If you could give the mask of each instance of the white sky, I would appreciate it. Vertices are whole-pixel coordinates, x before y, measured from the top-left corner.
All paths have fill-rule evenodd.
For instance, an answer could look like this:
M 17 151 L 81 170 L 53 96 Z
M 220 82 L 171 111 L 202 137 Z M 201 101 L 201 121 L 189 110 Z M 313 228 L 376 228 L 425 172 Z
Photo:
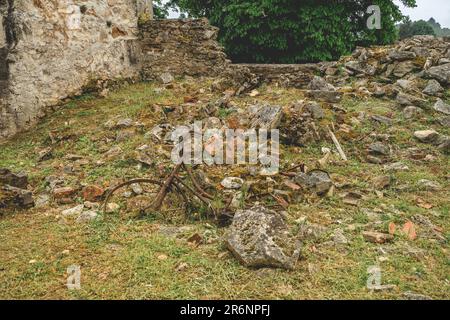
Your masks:
M 417 8 L 405 8 L 402 4 L 401 6 L 402 10 L 405 15 L 409 15 L 413 21 L 422 19 L 427 20 L 433 16 L 436 20 L 436 21 L 440 23 L 442 27 L 446 27 L 450 28 L 450 0 L 416 0 L 417 4 Z M 172 12 L 169 17 L 174 18 L 178 17 L 178 14 Z M 401 1 L 395 0 L 399 4 L 401 4 Z
M 413 21 L 422 19 L 427 21 L 428 19 L 432 17 L 436 19 L 436 21 L 440 23 L 442 27 L 450 28 L 450 0 L 416 0 L 417 4 L 417 8 L 405 8 L 402 4 L 401 6 L 402 10 L 405 15 L 409 15 Z M 400 1 L 396 0 L 397 3 L 401 3 Z

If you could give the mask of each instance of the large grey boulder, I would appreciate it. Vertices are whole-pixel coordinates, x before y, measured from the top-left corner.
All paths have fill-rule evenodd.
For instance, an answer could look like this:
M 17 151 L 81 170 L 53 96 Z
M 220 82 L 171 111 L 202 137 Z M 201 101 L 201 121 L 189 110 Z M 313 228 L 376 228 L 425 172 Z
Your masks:
M 450 63 L 442 65 L 433 67 L 432 67 L 427 70 L 425 74 L 427 77 L 435 79 L 439 81 L 440 83 L 445 84 L 450 84 Z
M 256 206 L 248 210 L 240 210 L 236 212 L 231 226 L 225 237 L 225 242 L 228 248 L 239 261 L 247 267 L 258 268 L 268 267 L 289 269 L 293 269 L 300 255 L 300 246 L 298 242 L 290 238 L 288 228 L 280 214 L 276 212 L 260 206 Z

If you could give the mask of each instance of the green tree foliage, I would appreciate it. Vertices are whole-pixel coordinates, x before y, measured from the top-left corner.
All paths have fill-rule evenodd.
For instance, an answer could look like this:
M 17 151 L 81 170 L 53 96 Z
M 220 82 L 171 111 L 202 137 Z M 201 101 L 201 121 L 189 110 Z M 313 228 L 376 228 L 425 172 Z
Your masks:
M 408 18 L 406 18 L 404 23 L 400 25 L 399 30 L 399 39 L 403 39 L 411 37 L 415 35 L 433 35 L 435 36 L 436 34 L 432 26 L 427 22 L 423 20 L 421 20 L 413 22 Z
M 167 18 L 169 14 L 170 4 L 169 5 L 162 0 L 153 0 L 153 8 L 154 18 L 157 19 L 162 19 Z
M 220 28 L 219 38 L 231 58 L 237 62 L 294 63 L 337 59 L 343 54 L 349 53 L 358 45 L 385 44 L 395 41 L 397 37 L 396 24 L 404 18 L 399 8 L 392 0 L 241 0 L 171 0 L 169 5 L 176 6 L 193 17 L 207 17 L 212 24 Z M 369 5 L 377 5 L 381 8 L 382 30 L 368 30 L 367 25 L 367 19 L 371 16 L 366 12 Z M 415 6 L 415 0 L 401 0 L 406 6 Z

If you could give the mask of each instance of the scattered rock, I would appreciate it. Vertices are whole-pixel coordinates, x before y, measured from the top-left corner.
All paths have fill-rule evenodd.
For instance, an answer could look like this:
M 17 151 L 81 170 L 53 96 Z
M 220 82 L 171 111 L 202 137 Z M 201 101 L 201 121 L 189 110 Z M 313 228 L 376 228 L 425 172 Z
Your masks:
M 355 191 L 351 191 L 353 192 L 350 192 L 343 194 L 342 199 L 343 197 L 343 203 L 349 205 L 355 206 L 359 206 L 360 202 L 363 198 L 363 195 Z
M 118 129 L 122 129 L 131 127 L 133 124 L 133 120 L 129 118 L 125 118 L 127 119 L 121 119 L 117 122 L 115 127 Z
M 433 79 L 434 80 L 429 80 L 429 81 L 423 92 L 424 93 L 431 96 L 440 96 L 443 94 L 444 90 L 444 89 L 440 84 L 439 82 Z
M 340 92 L 336 91 L 313 90 L 312 90 L 310 90 L 306 92 L 309 97 L 315 100 L 317 100 L 329 103 L 338 103 L 342 100 L 342 96 L 343 96 Z
M 424 143 L 432 143 L 436 142 L 439 136 L 439 134 L 434 130 L 424 130 L 420 131 L 416 131 L 414 134 L 415 139 L 416 138 L 420 141 Z
M 66 204 L 74 202 L 75 199 L 74 199 L 78 191 L 77 189 L 70 187 L 63 187 L 61 188 L 57 188 L 53 190 L 53 197 L 58 203 L 62 204 Z
M 407 119 L 412 119 L 414 118 L 423 112 L 423 111 L 421 108 L 413 106 L 409 106 L 405 108 L 404 107 L 403 114 L 404 118 Z
M 437 149 L 444 153 L 445 154 L 449 154 L 450 152 L 450 137 L 441 137 L 441 139 L 439 139 L 438 145 Z
M 333 183 L 328 173 L 324 171 L 319 170 L 315 170 L 307 173 L 300 173 L 295 176 L 293 180 L 297 184 L 307 189 L 320 195 L 327 193 L 333 185 Z
M 44 149 L 40 151 L 39 150 L 38 157 L 38 162 L 41 162 L 46 161 L 52 158 L 53 156 L 53 149 L 50 147 Z
M 336 91 L 336 89 L 333 85 L 329 84 L 326 80 L 321 77 L 315 75 L 309 84 L 308 87 L 309 90 L 329 91 Z
M 360 74 L 364 74 L 370 76 L 374 76 L 376 73 L 376 68 L 369 64 L 360 62 L 358 61 L 350 61 L 346 63 L 345 62 L 345 67 L 352 71 L 353 71 Z
M 379 244 L 384 244 L 384 243 L 392 241 L 394 238 L 392 235 L 388 234 L 381 233 L 377 232 L 363 232 L 363 236 L 366 241 Z
M 371 118 L 372 120 L 385 125 L 392 125 L 393 122 L 392 119 L 384 116 L 378 115 L 373 115 Z
M 400 162 L 396 162 L 394 163 L 385 165 L 384 168 L 385 171 L 408 171 L 409 169 L 410 168 L 406 165 Z
M 28 209 L 34 206 L 34 201 L 33 197 L 32 192 L 24 189 L 18 188 L 8 185 L 0 185 L 0 209 L 6 209 L 4 208 L 11 209 Z
M 385 176 L 381 176 L 375 177 L 372 181 L 373 185 L 376 190 L 382 190 L 390 186 L 391 182 L 391 177 L 387 175 L 383 175 Z
M 388 57 L 393 60 L 398 61 L 412 60 L 413 59 L 417 56 L 416 55 L 414 52 L 407 51 L 391 50 L 389 53 Z
M 345 236 L 342 229 L 337 229 L 334 234 L 333 237 L 333 242 L 337 245 L 344 245 L 348 244 L 349 241 L 348 240 Z
M 98 213 L 94 211 L 85 211 L 80 214 L 76 220 L 77 223 L 87 223 L 97 219 L 98 215 Z
M 407 300 L 414 300 L 418 301 L 423 300 L 421 301 L 428 300 L 433 300 L 432 298 L 426 295 L 414 293 L 415 292 L 405 292 L 404 294 L 403 292 L 403 297 Z
M 243 186 L 244 182 L 244 180 L 240 178 L 236 177 L 228 177 L 224 179 L 223 179 L 221 183 L 222 187 L 223 187 L 226 189 L 239 189 Z
M 450 63 L 446 64 L 429 68 L 425 73 L 427 77 L 432 78 L 438 81 L 443 84 L 450 84 Z
M 401 89 L 406 90 L 408 91 L 412 89 L 412 82 L 408 80 L 404 79 L 398 79 L 395 84 L 401 88 Z
M 141 185 L 136 183 L 137 184 L 133 184 L 130 186 L 134 194 L 139 195 L 141 195 L 143 193 L 143 189 L 142 189 Z
M 311 114 L 314 119 L 322 119 L 325 117 L 325 113 L 319 103 L 315 102 L 310 102 L 305 105 L 305 109 Z
M 106 158 L 106 159 L 111 160 L 116 157 L 122 154 L 123 153 L 122 149 L 118 146 L 115 146 L 110 149 L 104 154 Z
M 100 200 L 103 196 L 105 192 L 106 191 L 102 188 L 98 186 L 94 185 L 90 185 L 85 187 L 82 192 L 83 196 L 83 199 L 86 201 L 92 201 L 92 202 Z
M 300 251 L 299 244 L 290 239 L 288 229 L 281 216 L 277 213 L 260 206 L 256 206 L 249 210 L 240 210 L 236 212 L 231 226 L 227 233 L 225 242 L 227 246 L 237 259 L 246 266 L 255 268 L 272 267 L 278 268 L 293 269 L 299 257 Z M 286 251 L 293 251 L 293 254 L 287 254 Z M 289 245 L 294 248 L 288 249 Z
M 401 78 L 405 76 L 410 73 L 416 68 L 413 61 L 405 61 L 399 63 L 394 67 L 393 74 L 396 77 Z
M 422 107 L 426 105 L 427 104 L 427 100 L 422 99 L 406 93 L 401 92 L 399 93 L 398 94 L 396 100 L 401 106 L 417 106 Z
M 450 115 L 450 105 L 446 104 L 442 99 L 438 99 L 433 108 L 435 111 L 443 113 L 447 115 Z
M 251 121 L 251 128 L 271 130 L 272 129 L 277 129 L 280 124 L 282 116 L 282 108 L 279 106 L 265 106 L 253 106 L 253 115 Z
M 109 202 L 106 207 L 106 208 L 105 212 L 109 214 L 114 213 L 118 211 L 119 211 L 120 207 L 121 206 L 115 203 Z
M 23 173 L 19 173 L 17 174 L 13 173 L 9 170 L 8 169 L 0 168 L 0 184 L 5 184 L 14 187 L 22 189 L 26 189 L 28 186 L 28 179 L 27 175 Z
M 167 72 L 162 74 L 161 73 L 160 78 L 163 84 L 168 84 L 172 83 L 175 79 L 174 78 L 170 73 Z
M 395 289 L 398 287 L 395 285 L 374 285 L 376 286 L 371 286 L 370 289 L 376 291 L 380 292 L 383 291 L 390 291 Z
M 37 197 L 35 203 L 35 207 L 37 208 L 41 208 L 47 206 L 49 204 L 50 200 L 50 196 L 46 194 L 42 194 L 38 196 Z
M 375 156 L 389 156 L 391 152 L 389 147 L 384 144 L 380 142 L 376 142 L 374 143 L 369 145 L 368 150 L 369 154 Z
M 443 117 L 438 119 L 439 124 L 443 126 L 443 127 L 450 128 L 450 116 L 446 116 L 448 117 Z
M 84 208 L 84 205 L 78 205 L 78 206 L 68 209 L 62 211 L 61 213 L 63 217 L 68 217 L 72 216 L 79 215 L 83 212 Z
M 439 183 L 425 179 L 422 179 L 418 181 L 418 185 L 422 190 L 429 191 L 438 191 L 442 190 L 442 186 Z

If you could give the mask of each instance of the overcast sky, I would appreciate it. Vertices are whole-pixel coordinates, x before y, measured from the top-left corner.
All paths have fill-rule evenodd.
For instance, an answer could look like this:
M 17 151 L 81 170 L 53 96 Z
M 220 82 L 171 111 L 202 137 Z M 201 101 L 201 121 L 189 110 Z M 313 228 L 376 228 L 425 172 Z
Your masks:
M 450 28 L 450 0 L 416 0 L 417 4 L 417 8 L 406 8 L 402 5 L 401 5 L 403 13 L 410 16 L 413 21 L 422 19 L 427 20 L 431 17 L 435 18 L 438 23 L 440 23 L 442 27 L 446 27 Z M 398 0 L 396 1 L 399 3 L 402 3 Z
M 421 20 L 419 19 L 427 20 L 433 16 L 436 20 L 436 21 L 440 23 L 442 27 L 446 27 L 450 28 L 450 0 L 416 0 L 417 4 L 417 8 L 406 8 L 402 5 L 400 0 L 395 0 L 401 7 L 405 15 L 409 15 L 412 20 Z M 170 16 L 172 18 L 178 17 L 178 14 L 172 12 Z

